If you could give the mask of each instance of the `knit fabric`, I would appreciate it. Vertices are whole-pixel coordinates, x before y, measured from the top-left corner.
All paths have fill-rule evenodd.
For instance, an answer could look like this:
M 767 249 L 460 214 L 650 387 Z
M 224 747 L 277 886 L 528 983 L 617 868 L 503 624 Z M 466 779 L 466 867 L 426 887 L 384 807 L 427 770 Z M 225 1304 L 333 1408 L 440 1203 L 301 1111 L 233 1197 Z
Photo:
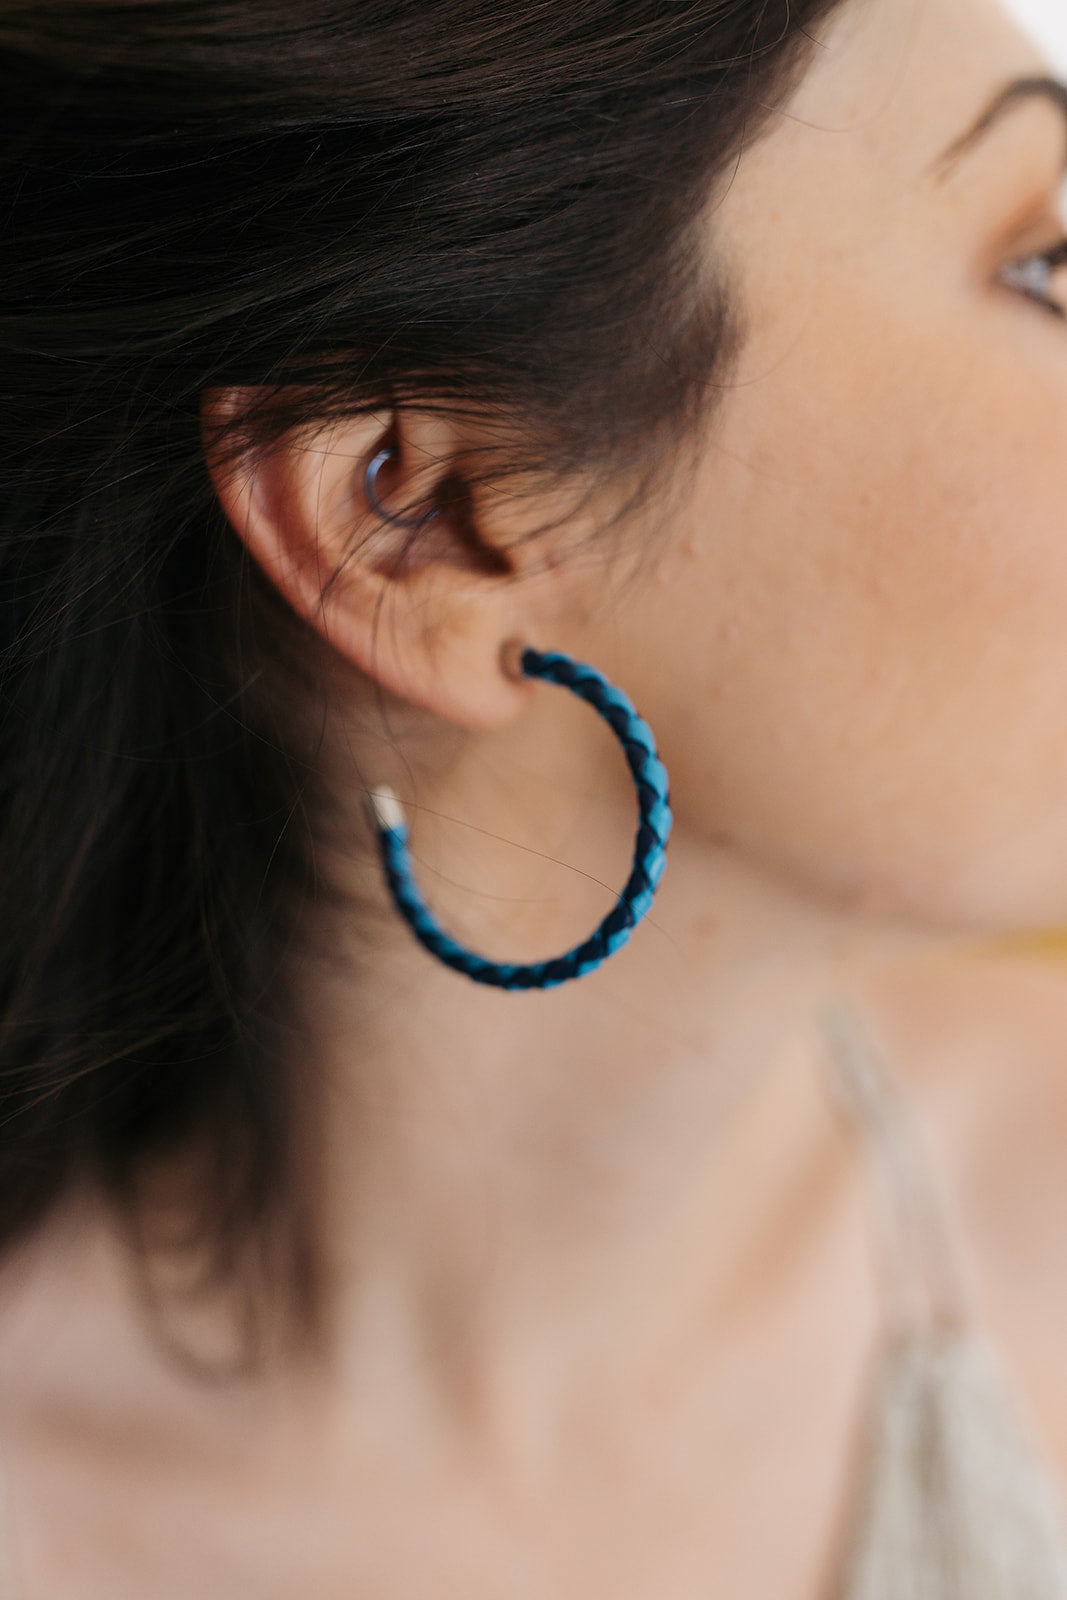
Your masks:
M 875 1394 L 867 1445 L 869 1459 L 858 1502 L 838 1600 L 1067 1600 L 1067 1553 L 1056 1493 L 1025 1433 L 991 1351 L 966 1330 L 927 1330 L 913 1332 L 886 1350 Z

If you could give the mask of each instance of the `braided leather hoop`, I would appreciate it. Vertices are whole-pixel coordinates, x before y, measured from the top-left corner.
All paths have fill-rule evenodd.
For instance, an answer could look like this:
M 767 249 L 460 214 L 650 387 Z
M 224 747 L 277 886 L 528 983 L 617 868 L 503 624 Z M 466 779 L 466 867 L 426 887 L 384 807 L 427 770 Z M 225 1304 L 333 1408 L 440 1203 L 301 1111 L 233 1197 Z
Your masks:
M 422 945 L 443 963 L 475 981 L 506 990 L 548 989 L 592 972 L 625 944 L 649 910 L 666 864 L 666 847 L 672 825 L 667 772 L 658 756 L 652 732 L 625 695 L 591 667 L 560 653 L 542 653 L 526 648 L 521 659 L 523 674 L 565 687 L 588 702 L 610 726 L 621 743 L 637 790 L 640 813 L 632 872 L 616 904 L 589 938 L 563 956 L 534 964 L 507 964 L 490 961 L 456 942 L 436 923 L 415 883 L 408 846 L 408 829 L 402 808 L 391 791 L 380 789 L 369 796 L 378 833 L 384 869 L 396 906 Z

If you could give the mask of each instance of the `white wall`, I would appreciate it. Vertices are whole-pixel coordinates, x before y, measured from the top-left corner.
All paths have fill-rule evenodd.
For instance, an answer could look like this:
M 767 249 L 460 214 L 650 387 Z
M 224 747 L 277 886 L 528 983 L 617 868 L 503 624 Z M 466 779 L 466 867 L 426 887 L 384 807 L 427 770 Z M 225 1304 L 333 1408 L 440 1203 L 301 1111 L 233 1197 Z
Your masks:
M 1007 5 L 1036 36 L 1052 60 L 1054 67 L 1060 75 L 1067 77 L 1067 0 L 1004 0 Z

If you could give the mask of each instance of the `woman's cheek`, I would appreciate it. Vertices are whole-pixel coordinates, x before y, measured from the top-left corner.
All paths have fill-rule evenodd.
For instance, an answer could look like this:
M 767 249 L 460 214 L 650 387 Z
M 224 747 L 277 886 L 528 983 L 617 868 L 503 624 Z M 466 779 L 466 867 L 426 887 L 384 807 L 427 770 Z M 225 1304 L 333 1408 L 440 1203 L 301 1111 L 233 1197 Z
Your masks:
M 877 384 L 870 365 L 785 364 L 727 411 L 696 488 L 660 621 L 661 661 L 684 661 L 688 688 L 677 686 L 676 764 L 707 824 L 835 896 L 858 897 L 933 919 L 1044 915 L 1043 893 L 1067 859 L 1067 530 L 1054 418 L 1067 427 L 1067 402 L 1036 392 L 997 351 L 986 351 L 983 382 L 976 382 L 973 342 L 905 319 L 887 330 Z M 1017 859 L 1020 894 L 985 882 L 1006 852 Z M 1027 838 L 1043 840 L 1044 865 L 1020 860 Z

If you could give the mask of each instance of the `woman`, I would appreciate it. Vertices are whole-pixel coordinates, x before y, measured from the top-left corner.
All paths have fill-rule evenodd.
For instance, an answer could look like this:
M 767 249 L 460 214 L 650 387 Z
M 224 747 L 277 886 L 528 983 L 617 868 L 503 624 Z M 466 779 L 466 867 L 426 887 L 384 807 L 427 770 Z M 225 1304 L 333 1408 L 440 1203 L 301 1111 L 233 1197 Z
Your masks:
M 3 1459 L 8 1594 L 22 1600 L 554 1597 L 561 1599 L 1067 1596 L 1057 1493 L 1067 1469 L 1061 1330 L 1067 1320 L 1067 995 L 1056 966 L 1020 955 L 1019 939 L 1063 924 L 1067 900 L 1066 252 L 1060 210 L 1067 95 L 991 0 L 717 0 L 252 4 L 157 1 L 3 9 L 4 289 L 2 976 Z M 634 846 L 634 783 L 611 730 L 566 684 L 598 694 L 628 741 L 646 813 L 632 895 L 591 955 L 585 937 L 614 907 Z M 670 776 L 670 865 L 648 913 L 668 822 L 658 758 Z M 597 672 L 536 682 L 544 654 Z

